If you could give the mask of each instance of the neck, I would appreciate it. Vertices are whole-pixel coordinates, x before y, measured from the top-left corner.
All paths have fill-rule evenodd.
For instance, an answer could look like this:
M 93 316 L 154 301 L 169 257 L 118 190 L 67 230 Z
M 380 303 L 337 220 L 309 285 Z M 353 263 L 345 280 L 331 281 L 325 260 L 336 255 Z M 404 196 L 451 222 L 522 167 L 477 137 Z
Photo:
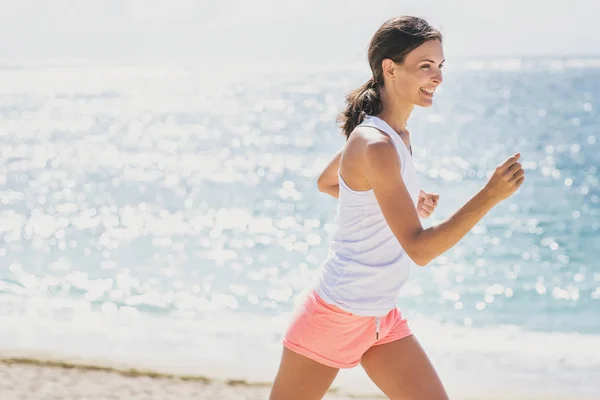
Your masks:
M 403 101 L 394 96 L 390 96 L 383 86 L 380 90 L 381 99 L 383 106 L 383 111 L 377 116 L 386 122 L 393 130 L 399 134 L 405 131 L 407 123 L 411 113 L 414 108 L 414 104 Z

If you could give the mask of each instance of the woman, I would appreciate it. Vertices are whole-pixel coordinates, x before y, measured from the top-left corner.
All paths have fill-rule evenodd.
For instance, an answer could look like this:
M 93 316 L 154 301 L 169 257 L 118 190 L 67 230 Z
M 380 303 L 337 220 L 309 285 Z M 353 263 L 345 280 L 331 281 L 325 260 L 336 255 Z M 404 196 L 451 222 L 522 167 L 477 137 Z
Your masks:
M 341 368 L 351 368 L 360 364 L 376 385 L 392 400 L 418 399 L 437 400 L 449 398 L 434 368 L 396 306 L 398 292 L 405 282 L 414 263 L 423 266 L 452 247 L 472 229 L 494 206 L 514 193 L 525 180 L 518 153 L 500 164 L 484 187 L 450 218 L 425 230 L 418 217 L 428 217 L 437 203 L 437 196 L 421 192 L 413 163 L 407 121 L 415 106 L 430 107 L 436 89 L 442 82 L 441 68 L 444 61 L 441 34 L 421 18 L 399 16 L 384 23 L 371 40 L 368 55 L 372 77 L 366 84 L 349 94 L 346 107 L 339 118 L 348 141 L 319 178 L 319 189 L 339 199 L 337 226 L 331 240 L 329 255 L 322 267 L 319 282 L 296 313 L 283 341 L 284 347 L 280 366 L 270 396 L 271 400 L 310 400 L 322 398 Z

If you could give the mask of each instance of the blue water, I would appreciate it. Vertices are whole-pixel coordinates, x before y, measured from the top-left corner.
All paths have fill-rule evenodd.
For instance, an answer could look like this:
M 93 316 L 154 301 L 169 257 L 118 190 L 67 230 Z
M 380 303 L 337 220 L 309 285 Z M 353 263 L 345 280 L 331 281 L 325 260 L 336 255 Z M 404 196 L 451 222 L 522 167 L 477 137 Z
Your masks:
M 195 65 L 22 65 L 4 65 L 0 74 L 0 351 L 40 351 L 141 362 L 171 359 L 173 367 L 201 372 L 221 359 L 222 375 L 252 375 L 260 357 L 267 380 L 278 362 L 279 340 L 295 301 L 310 286 L 327 251 L 327 240 L 335 219 L 336 201 L 316 191 L 316 178 L 328 160 L 345 143 L 334 122 L 346 92 L 368 79 L 363 66 L 336 66 L 272 70 L 223 71 Z M 485 184 L 488 172 L 518 150 L 528 176 L 520 191 L 490 212 L 459 244 L 424 268 L 415 268 L 398 302 L 443 373 L 459 384 L 469 376 L 501 373 L 524 387 L 551 383 L 562 389 L 594 392 L 600 364 L 600 146 L 600 62 L 594 60 L 526 59 L 448 63 L 444 82 L 431 109 L 416 109 L 409 123 L 416 164 L 424 190 L 440 192 L 440 205 L 426 227 L 450 216 Z M 465 372 L 454 379 L 455 369 Z

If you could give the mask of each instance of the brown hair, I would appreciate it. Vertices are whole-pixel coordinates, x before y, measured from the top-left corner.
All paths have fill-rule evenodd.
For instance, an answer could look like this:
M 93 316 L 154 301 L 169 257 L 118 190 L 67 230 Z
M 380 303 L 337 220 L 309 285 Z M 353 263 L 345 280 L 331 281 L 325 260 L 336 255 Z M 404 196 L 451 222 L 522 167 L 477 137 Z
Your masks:
M 383 106 L 379 94 L 379 89 L 383 84 L 382 61 L 388 58 L 399 64 L 403 63 L 407 54 L 427 41 L 436 39 L 442 41 L 442 34 L 421 18 L 409 16 L 400 16 L 388 20 L 380 27 L 371 39 L 368 52 L 368 59 L 372 73 L 372 78 L 358 88 L 349 93 L 346 98 L 346 108 L 339 115 L 337 120 L 342 126 L 344 135 L 348 138 L 352 132 L 364 119 L 366 115 L 376 115 L 382 112 Z

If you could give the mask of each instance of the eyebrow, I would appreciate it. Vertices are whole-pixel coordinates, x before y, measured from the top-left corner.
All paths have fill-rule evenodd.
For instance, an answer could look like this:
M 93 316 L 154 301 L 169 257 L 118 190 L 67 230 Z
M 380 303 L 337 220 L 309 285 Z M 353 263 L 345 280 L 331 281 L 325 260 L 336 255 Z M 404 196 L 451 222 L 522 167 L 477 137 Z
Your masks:
M 424 59 L 420 61 L 423 62 L 429 62 L 433 64 L 435 64 L 435 61 L 428 59 Z M 445 59 L 441 61 L 440 64 L 443 64 L 445 61 Z

